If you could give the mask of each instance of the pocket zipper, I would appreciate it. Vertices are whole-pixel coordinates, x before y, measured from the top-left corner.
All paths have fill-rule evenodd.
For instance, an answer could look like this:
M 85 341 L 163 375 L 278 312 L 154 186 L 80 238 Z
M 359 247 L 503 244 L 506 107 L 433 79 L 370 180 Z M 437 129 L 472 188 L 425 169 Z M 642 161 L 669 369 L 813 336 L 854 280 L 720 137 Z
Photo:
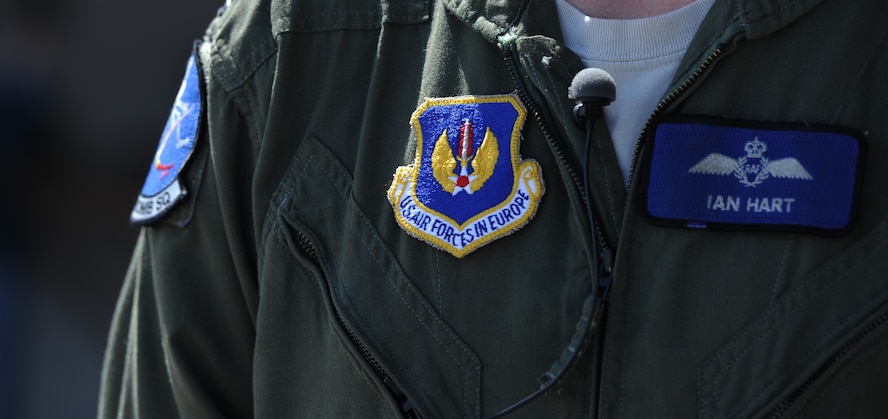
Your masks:
M 352 329 L 345 321 L 336 307 L 331 305 L 336 321 L 354 346 L 360 353 L 385 386 L 398 405 L 403 416 L 408 419 L 421 419 L 420 415 L 413 404 L 399 388 L 365 346 L 358 338 Z M 320 265 L 320 260 L 317 252 L 311 240 L 303 233 L 296 229 L 291 229 L 295 234 L 296 245 L 301 249 L 305 256 L 312 260 L 315 264 Z
M 802 396 L 809 389 L 831 368 L 847 355 L 867 336 L 884 324 L 888 319 L 888 311 L 879 317 L 856 335 L 831 357 L 818 368 L 804 383 L 793 391 L 790 395 L 777 404 L 765 417 L 773 419 L 782 417 Z

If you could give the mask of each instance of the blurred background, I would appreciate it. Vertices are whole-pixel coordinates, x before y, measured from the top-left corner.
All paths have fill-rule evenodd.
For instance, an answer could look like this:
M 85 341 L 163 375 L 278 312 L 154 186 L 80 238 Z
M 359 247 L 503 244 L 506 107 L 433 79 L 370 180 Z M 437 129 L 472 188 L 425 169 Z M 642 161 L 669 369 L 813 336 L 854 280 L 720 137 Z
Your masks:
M 198 38 L 225 0 L 159 0 L 140 2 L 117 0 L 0 0 L 0 418 L 95 418 L 100 372 L 108 327 L 137 232 L 128 223 L 128 215 L 140 189 L 181 80 L 194 38 Z

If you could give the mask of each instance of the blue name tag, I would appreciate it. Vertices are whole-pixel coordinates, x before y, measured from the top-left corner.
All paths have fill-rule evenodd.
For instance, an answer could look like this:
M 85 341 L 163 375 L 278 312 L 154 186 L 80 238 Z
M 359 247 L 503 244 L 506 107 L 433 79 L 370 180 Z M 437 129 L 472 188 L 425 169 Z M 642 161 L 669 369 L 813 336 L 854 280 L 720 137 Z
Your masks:
M 681 226 L 692 228 L 725 228 L 768 229 L 835 234 L 844 233 L 852 227 L 861 178 L 865 146 L 862 135 L 855 131 L 837 127 L 794 124 L 760 124 L 710 119 L 673 117 L 660 119 L 652 125 L 650 147 L 643 166 L 646 195 L 644 211 L 654 224 Z

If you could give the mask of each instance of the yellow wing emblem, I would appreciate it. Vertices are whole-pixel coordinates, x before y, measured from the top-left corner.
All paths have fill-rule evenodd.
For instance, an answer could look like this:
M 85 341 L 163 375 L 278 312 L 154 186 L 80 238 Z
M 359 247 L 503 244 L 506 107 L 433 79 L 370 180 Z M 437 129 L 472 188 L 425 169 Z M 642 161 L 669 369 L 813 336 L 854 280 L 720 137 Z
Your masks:
M 453 194 L 456 184 L 451 178 L 454 174 L 457 163 L 452 154 L 448 141 L 447 130 L 445 129 L 437 141 L 434 148 L 431 160 L 432 167 L 435 178 L 446 192 Z
M 492 175 L 499 157 L 498 142 L 488 126 L 484 139 L 471 165 L 473 169 L 473 173 L 476 177 L 470 184 L 471 192 L 480 190 L 486 182 Z
M 446 192 L 454 194 L 464 191 L 471 194 L 481 189 L 494 172 L 499 155 L 498 141 L 488 126 L 483 141 L 476 154 L 470 159 L 458 159 L 454 157 L 453 152 L 448 141 L 447 130 L 442 133 L 435 145 L 431 160 L 434 177 Z M 461 171 L 457 175 L 456 170 L 458 163 L 461 167 Z

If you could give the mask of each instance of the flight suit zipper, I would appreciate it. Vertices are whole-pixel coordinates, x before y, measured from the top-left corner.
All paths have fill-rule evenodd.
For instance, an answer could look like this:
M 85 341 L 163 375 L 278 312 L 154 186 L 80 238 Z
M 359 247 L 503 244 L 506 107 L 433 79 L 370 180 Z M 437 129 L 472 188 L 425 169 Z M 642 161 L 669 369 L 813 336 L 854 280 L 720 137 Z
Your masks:
M 505 62 L 520 100 L 534 117 L 554 156 L 565 169 L 570 177 L 576 190 L 584 200 L 586 206 L 592 206 L 591 197 L 585 195 L 582 181 L 566 157 L 560 145 L 552 132 L 547 118 L 531 97 L 515 61 L 512 40 L 506 35 L 501 41 L 501 48 L 503 52 Z M 598 269 L 604 274 L 599 276 L 598 286 L 600 289 L 599 302 L 604 303 L 610 288 L 612 271 L 614 259 L 613 251 L 602 230 L 600 220 L 589 220 L 594 226 L 594 239 L 598 245 Z
M 573 181 L 574 186 L 584 200 L 587 208 L 592 205 L 591 196 L 587 196 L 583 183 L 565 156 L 550 127 L 549 118 L 533 99 L 524 79 L 515 62 L 514 35 L 508 34 L 500 37 L 500 44 L 506 64 L 520 99 L 535 118 L 554 155 Z M 597 307 L 592 315 L 591 328 L 595 328 L 605 311 L 612 283 L 615 254 L 601 229 L 601 221 L 597 218 L 588 221 L 594 225 L 593 235 L 598 245 L 597 263 L 598 261 L 597 290 Z M 719 45 L 703 62 L 691 76 L 676 89 L 662 100 L 649 117 L 635 146 L 629 179 L 630 184 L 639 157 L 643 139 L 653 119 L 678 97 L 687 90 L 724 51 L 724 45 Z M 544 383 L 548 377 L 549 385 L 552 381 L 551 371 L 542 379 Z M 520 407 L 523 402 L 512 406 L 508 411 L 512 411 Z M 573 338 L 590 339 L 584 333 Z M 536 396 L 532 395 L 525 400 L 529 400 Z M 628 194 L 624 206 L 628 203 Z
M 668 95 L 660 101 L 646 121 L 636 142 L 634 148 L 628 177 L 627 184 L 631 186 L 635 173 L 638 160 L 644 140 L 648 133 L 651 124 L 654 118 L 658 116 L 662 111 L 686 91 L 709 67 L 713 63 L 726 51 L 726 44 L 719 44 L 713 51 L 686 80 Z M 626 202 L 623 204 L 628 204 L 629 194 L 626 193 Z
M 393 398 L 399 407 L 403 416 L 408 419 L 420 419 L 421 417 L 413 404 L 400 389 L 366 347 L 360 340 L 344 319 L 336 307 L 331 305 L 335 319 L 349 340 L 358 351 L 370 367 L 376 374 Z M 296 243 L 295 243 L 305 256 L 320 267 L 320 260 L 315 247 L 309 238 L 297 229 L 292 229 Z
M 853 338 L 822 365 L 801 385 L 797 388 L 786 398 L 781 401 L 763 417 L 774 419 L 782 417 L 827 371 L 841 360 L 866 337 L 888 321 L 888 313 L 884 313 Z M 660 101 L 645 123 L 634 148 L 627 185 L 632 184 L 641 150 L 653 119 L 680 96 L 722 55 L 726 52 L 726 44 L 720 44 L 681 85 Z M 629 195 L 627 192 L 627 205 Z
M 540 388 L 521 400 L 489 417 L 496 418 L 504 416 L 519 409 L 549 391 L 568 373 L 599 326 L 605 310 L 611 284 L 614 254 L 601 228 L 601 220 L 590 210 L 593 204 L 590 194 L 586 193 L 586 180 L 580 178 L 565 155 L 551 128 L 549 116 L 544 113 L 546 109 L 536 104 L 515 61 L 515 34 L 505 34 L 500 39 L 500 45 L 506 65 L 516 89 L 516 93 L 523 104 L 534 117 L 553 155 L 572 181 L 574 189 L 582 199 L 585 206 L 583 213 L 591 215 L 588 220 L 592 236 L 590 254 L 597 265 L 593 267 L 599 271 L 594 276 L 596 283 L 592 284 L 593 291 L 587 297 L 573 337 L 561 356 L 540 379 Z

